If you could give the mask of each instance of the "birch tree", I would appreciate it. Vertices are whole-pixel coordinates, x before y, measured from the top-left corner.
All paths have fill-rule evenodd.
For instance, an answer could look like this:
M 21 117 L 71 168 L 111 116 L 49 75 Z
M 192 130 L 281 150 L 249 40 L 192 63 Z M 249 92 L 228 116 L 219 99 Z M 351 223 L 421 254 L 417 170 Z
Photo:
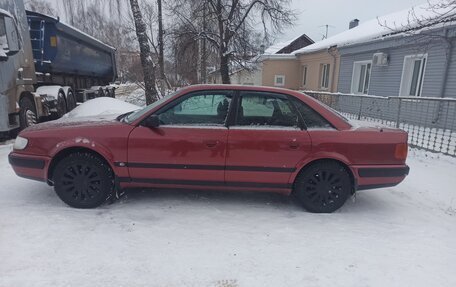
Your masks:
M 141 64 L 143 69 L 146 104 L 148 105 L 154 102 L 158 99 L 158 94 L 156 89 L 155 80 L 155 66 L 153 62 L 150 47 L 148 40 L 147 32 L 145 23 L 143 19 L 141 11 L 137 0 L 130 0 L 130 4 L 135 26 L 136 33 L 140 50 L 140 54 Z

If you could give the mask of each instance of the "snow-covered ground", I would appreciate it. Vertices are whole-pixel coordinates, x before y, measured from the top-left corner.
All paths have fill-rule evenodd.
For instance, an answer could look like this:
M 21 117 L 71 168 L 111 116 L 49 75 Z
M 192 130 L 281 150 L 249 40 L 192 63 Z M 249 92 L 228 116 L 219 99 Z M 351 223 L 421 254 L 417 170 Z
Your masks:
M 321 215 L 304 212 L 299 206 L 283 196 L 272 194 L 151 191 L 130 193 L 118 202 L 92 210 L 78 210 L 67 207 L 59 200 L 51 188 L 44 184 L 16 177 L 6 160 L 12 144 L 0 146 L 0 286 L 203 286 L 443 286 L 456 286 L 456 159 L 415 150 L 411 150 L 408 161 L 411 171 L 409 177 L 397 187 L 359 192 L 355 201 L 350 200 L 338 213 Z

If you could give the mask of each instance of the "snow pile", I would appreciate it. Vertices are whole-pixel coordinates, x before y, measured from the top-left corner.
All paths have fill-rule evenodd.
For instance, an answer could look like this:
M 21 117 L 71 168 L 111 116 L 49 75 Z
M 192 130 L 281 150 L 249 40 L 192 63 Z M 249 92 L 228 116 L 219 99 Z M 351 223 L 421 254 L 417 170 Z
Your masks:
M 128 103 L 129 103 L 142 107 L 142 106 L 146 106 L 145 92 L 144 89 L 140 88 L 137 88 L 124 97 L 120 98 L 118 99 L 120 99 Z
M 118 86 L 116 90 L 116 98 L 121 100 L 141 107 L 146 105 L 145 94 L 145 93 L 144 89 L 139 86 L 138 84 L 134 83 L 126 83 Z
M 61 117 L 65 119 L 70 118 L 88 117 L 104 115 L 121 114 L 136 110 L 140 108 L 139 106 L 124 102 L 124 101 L 107 97 L 102 97 L 93 99 L 81 104 L 70 112 Z
M 339 47 L 350 45 L 356 43 L 366 42 L 386 36 L 402 30 L 406 27 L 411 28 L 419 27 L 421 23 L 417 22 L 425 22 L 429 19 L 445 15 L 452 6 L 445 8 L 430 9 L 430 2 L 416 6 L 411 9 L 407 9 L 376 18 L 365 22 L 356 27 L 343 32 L 295 51 L 291 54 L 303 54 L 329 48 L 336 45 Z

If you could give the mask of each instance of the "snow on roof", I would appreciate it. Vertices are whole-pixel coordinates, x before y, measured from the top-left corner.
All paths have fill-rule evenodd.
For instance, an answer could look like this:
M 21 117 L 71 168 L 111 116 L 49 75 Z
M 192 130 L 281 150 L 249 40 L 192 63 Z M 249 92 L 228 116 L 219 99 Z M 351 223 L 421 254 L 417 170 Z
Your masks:
M 275 54 L 278 52 L 303 36 L 303 34 L 302 34 L 290 40 L 282 42 L 277 43 L 271 46 L 265 50 L 264 54 L 270 55 L 271 54 Z
M 301 54 L 313 52 L 335 46 L 341 47 L 357 43 L 361 43 L 397 33 L 407 28 L 416 28 L 423 24 L 418 22 L 425 21 L 437 17 L 448 11 L 452 7 L 444 8 L 429 8 L 433 3 L 427 3 L 415 6 L 411 8 L 375 18 L 362 23 L 358 26 L 340 33 L 321 41 L 315 43 L 295 51 L 291 54 Z

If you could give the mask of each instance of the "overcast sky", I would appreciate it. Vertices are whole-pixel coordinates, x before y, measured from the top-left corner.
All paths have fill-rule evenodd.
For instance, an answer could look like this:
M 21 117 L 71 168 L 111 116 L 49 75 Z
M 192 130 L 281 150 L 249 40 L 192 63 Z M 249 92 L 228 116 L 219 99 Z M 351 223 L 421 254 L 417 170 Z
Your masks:
M 291 7 L 298 13 L 298 19 L 295 27 L 286 30 L 284 34 L 279 37 L 279 41 L 284 41 L 298 36 L 304 33 L 315 41 L 321 40 L 325 31 L 325 27 L 319 27 L 327 24 L 330 25 L 328 35 L 334 35 L 348 29 L 349 22 L 353 19 L 357 18 L 362 22 L 368 20 L 387 14 L 405 9 L 409 9 L 413 6 L 426 2 L 426 0 L 333 0 L 293 0 Z
M 427 2 L 425 0 L 292 0 L 291 7 L 298 15 L 296 25 L 286 29 L 282 35 L 278 35 L 276 42 L 285 41 L 296 37 L 304 33 L 315 41 L 321 40 L 324 33 L 326 24 L 330 25 L 328 35 L 331 36 L 348 29 L 349 22 L 353 19 L 357 18 L 362 22 L 368 20 L 397 11 L 408 9 L 419 4 Z M 58 4 L 60 0 L 47 0 L 56 10 L 63 10 Z M 149 2 L 154 0 L 145 0 Z M 130 8 L 127 5 L 125 9 Z

